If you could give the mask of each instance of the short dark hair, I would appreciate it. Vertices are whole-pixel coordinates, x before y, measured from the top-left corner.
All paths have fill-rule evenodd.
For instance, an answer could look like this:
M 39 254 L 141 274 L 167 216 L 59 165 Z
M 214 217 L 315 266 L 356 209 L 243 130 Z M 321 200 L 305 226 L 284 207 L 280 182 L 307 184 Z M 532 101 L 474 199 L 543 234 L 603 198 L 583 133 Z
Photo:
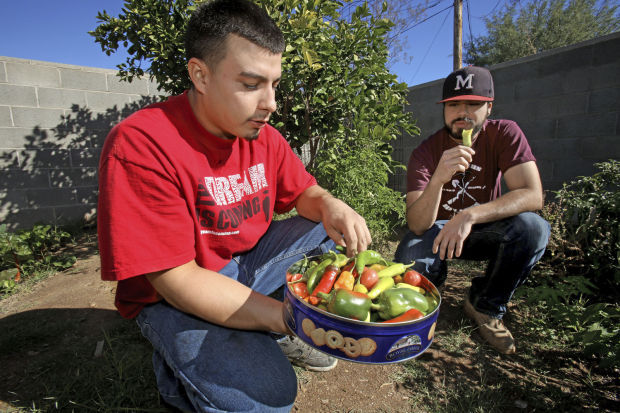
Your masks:
M 259 46 L 266 49 L 275 54 L 283 53 L 285 46 L 285 41 L 281 31 L 265 10 L 248 0 L 214 0 L 201 3 L 193 13 L 188 22 L 185 35 L 185 41 L 186 57 L 188 61 L 194 57 L 204 60 L 208 66 L 215 67 L 225 56 L 225 42 L 229 34 L 234 34 L 246 39 Z

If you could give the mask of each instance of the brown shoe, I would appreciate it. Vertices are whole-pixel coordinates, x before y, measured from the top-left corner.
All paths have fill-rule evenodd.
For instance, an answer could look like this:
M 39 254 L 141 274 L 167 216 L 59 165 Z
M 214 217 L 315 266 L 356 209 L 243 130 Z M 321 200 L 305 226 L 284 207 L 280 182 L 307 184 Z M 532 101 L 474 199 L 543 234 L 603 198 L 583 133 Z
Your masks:
M 479 328 L 479 332 L 484 339 L 494 348 L 499 352 L 503 354 L 514 354 L 516 351 L 514 340 L 510 332 L 504 325 L 502 321 L 485 314 L 477 311 L 466 297 L 464 305 L 464 311 L 467 316 L 475 321 Z

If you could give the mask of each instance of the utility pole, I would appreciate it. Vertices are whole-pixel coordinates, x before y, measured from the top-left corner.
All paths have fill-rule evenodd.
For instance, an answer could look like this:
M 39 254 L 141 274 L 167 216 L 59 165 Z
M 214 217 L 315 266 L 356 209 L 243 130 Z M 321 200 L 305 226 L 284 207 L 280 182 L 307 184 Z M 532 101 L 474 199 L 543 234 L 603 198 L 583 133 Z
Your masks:
M 457 70 L 461 68 L 462 64 L 462 6 L 463 0 L 454 0 L 454 33 L 453 56 L 453 70 Z

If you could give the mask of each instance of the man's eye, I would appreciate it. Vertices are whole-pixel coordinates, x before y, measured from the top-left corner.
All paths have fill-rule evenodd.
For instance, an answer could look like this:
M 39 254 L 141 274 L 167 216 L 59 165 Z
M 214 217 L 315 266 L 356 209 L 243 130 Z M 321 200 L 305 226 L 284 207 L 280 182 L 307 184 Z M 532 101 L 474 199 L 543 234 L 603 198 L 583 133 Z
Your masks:
M 244 87 L 250 90 L 255 90 L 257 89 L 257 85 L 255 84 L 245 84 L 244 82 Z

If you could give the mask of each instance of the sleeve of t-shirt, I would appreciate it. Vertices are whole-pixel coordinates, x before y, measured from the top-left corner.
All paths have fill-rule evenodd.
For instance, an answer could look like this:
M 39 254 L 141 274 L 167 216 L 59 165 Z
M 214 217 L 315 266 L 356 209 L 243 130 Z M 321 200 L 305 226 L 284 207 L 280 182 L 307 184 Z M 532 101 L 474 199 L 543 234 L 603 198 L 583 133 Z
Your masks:
M 516 122 L 512 121 L 505 121 L 500 127 L 499 133 L 500 141 L 500 150 L 498 156 L 498 165 L 503 174 L 513 166 L 527 162 L 536 160 L 532 152 L 528 142 L 524 134 Z
M 407 169 L 407 192 L 416 191 L 421 191 L 425 189 L 432 176 L 436 167 L 433 163 L 432 156 L 428 142 L 424 142 L 413 150 L 410 156 Z
M 300 158 L 295 154 L 290 146 L 283 136 L 274 129 L 278 146 L 279 162 L 277 195 L 274 210 L 278 213 L 284 213 L 289 211 L 295 207 L 298 197 L 308 188 L 317 184 L 316 179 L 307 171 Z
M 151 153 L 140 146 L 140 151 L 143 158 L 139 161 L 125 158 L 113 148 L 105 154 L 100 163 L 99 184 L 98 227 L 102 268 L 102 279 L 107 280 L 121 280 L 151 272 L 163 270 L 187 263 L 195 257 L 194 242 L 194 232 L 192 216 L 187 204 L 181 195 L 179 187 L 170 171 L 165 168 L 153 149 Z M 118 129 L 112 133 L 120 133 Z

